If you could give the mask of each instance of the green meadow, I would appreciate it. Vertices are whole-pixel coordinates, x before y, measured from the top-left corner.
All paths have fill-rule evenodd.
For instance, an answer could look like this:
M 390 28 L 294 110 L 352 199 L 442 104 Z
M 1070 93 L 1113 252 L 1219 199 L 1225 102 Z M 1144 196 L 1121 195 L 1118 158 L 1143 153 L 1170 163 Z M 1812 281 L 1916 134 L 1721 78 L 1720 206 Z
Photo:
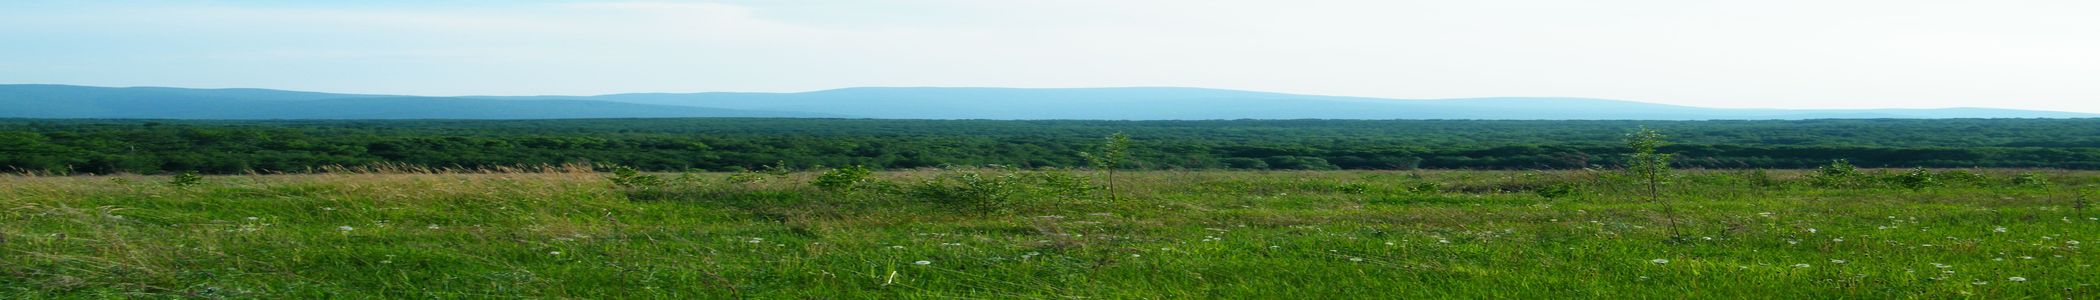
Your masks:
M 725 173 L 646 173 L 567 166 L 469 171 L 396 168 L 335 169 L 309 174 L 202 176 L 0 176 L 0 298 L 1131 298 L 1891 298 L 2088 299 L 2100 296 L 2100 258 L 2084 245 L 2100 240 L 2100 215 L 2089 208 L 2100 172 L 2037 170 L 1680 171 L 1666 178 L 1657 201 L 1645 197 L 1643 183 L 1617 171 L 1117 171 L 1112 195 L 1105 174 L 1075 170 L 959 169 L 861 173 L 853 169 Z

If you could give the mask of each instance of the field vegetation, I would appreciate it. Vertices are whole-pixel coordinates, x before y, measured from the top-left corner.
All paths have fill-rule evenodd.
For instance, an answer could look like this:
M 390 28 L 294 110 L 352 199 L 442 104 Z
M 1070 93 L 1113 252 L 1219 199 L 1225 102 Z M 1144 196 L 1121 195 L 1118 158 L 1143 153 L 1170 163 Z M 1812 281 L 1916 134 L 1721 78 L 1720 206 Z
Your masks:
M 1086 170 L 992 167 L 875 171 L 860 166 L 823 169 L 765 168 L 739 172 L 648 172 L 613 166 L 565 165 L 530 168 L 436 169 L 400 165 L 325 169 L 303 174 L 196 175 L 0 176 L 0 298 L 1054 298 L 1402 298 L 1462 296 L 1484 298 L 2094 298 L 2100 258 L 2084 247 L 2100 238 L 2100 213 L 2089 211 L 2100 172 L 1994 169 L 1871 169 L 1838 163 L 1802 171 L 1682 170 L 1661 174 L 1651 195 L 1646 174 L 1613 170 L 1507 171 L 1118 171 L 1115 198 L 1106 193 L 1105 174 Z

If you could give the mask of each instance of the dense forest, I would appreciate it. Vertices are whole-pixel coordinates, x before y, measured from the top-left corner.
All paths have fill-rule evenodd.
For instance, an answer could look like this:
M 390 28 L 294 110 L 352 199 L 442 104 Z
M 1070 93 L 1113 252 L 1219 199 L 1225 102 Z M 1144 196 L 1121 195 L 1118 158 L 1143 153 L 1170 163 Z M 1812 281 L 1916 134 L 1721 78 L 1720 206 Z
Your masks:
M 1692 168 L 1807 168 L 1842 159 L 1864 167 L 1995 167 L 2100 169 L 2100 119 L 1815 120 L 1797 121 L 1461 121 L 1413 120 L 1022 121 L 707 118 L 690 119 L 310 121 L 0 120 L 0 171 L 78 174 L 200 172 L 208 173 L 303 172 L 320 166 L 395 163 L 437 167 L 478 167 L 574 163 L 608 163 L 660 171 L 757 169 L 768 166 L 795 168 L 854 165 L 891 169 L 953 166 L 1084 167 L 1082 155 L 1114 132 L 1133 136 L 1134 169 L 1568 169 L 1617 166 L 1626 150 L 1621 141 L 1625 134 L 1643 126 L 1663 131 L 1672 143 L 1662 151 L 1679 155 L 1676 166 Z

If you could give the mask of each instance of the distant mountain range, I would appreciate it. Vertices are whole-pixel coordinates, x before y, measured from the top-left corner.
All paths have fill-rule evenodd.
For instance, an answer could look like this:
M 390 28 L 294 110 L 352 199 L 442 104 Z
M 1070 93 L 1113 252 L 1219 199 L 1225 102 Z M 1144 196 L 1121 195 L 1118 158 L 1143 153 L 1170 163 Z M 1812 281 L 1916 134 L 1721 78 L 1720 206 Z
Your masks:
M 209 119 L 523 119 L 718 117 L 929 119 L 1083 119 L 1112 120 L 1279 119 L 1417 119 L 1676 120 L 1874 118 L 2093 118 L 2100 114 L 1983 108 L 1800 110 L 1783 109 L 1720 109 L 1584 98 L 1474 98 L 1417 100 L 1305 95 L 1213 89 L 1158 87 L 1120 88 L 989 88 L 863 87 L 796 93 L 649 93 L 590 96 L 483 96 L 439 97 L 345 94 L 255 89 L 114 88 L 61 85 L 0 85 L 0 118 Z

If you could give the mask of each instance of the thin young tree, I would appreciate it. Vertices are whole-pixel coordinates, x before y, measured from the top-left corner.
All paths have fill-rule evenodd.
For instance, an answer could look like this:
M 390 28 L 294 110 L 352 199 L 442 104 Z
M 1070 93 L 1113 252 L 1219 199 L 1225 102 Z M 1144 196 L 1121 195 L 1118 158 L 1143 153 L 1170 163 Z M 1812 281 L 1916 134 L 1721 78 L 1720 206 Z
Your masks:
M 1673 157 L 1672 154 L 1657 153 L 1659 148 L 1664 145 L 1666 136 L 1658 131 L 1644 127 L 1628 135 L 1626 143 L 1634 151 L 1630 154 L 1627 170 L 1634 177 L 1642 181 L 1645 187 L 1646 196 L 1651 203 L 1659 203 L 1663 205 L 1672 238 L 1679 237 L 1676 213 L 1672 204 L 1662 198 L 1661 187 L 1671 172 L 1670 162 Z
M 1107 137 L 1099 149 L 1101 153 L 1095 154 L 1084 152 L 1079 154 L 1087 159 L 1092 167 L 1105 173 L 1107 182 L 1107 190 L 1112 201 L 1118 199 L 1115 187 L 1115 170 L 1121 167 L 1123 161 L 1127 159 L 1129 146 L 1131 142 L 1127 134 L 1117 132 Z

